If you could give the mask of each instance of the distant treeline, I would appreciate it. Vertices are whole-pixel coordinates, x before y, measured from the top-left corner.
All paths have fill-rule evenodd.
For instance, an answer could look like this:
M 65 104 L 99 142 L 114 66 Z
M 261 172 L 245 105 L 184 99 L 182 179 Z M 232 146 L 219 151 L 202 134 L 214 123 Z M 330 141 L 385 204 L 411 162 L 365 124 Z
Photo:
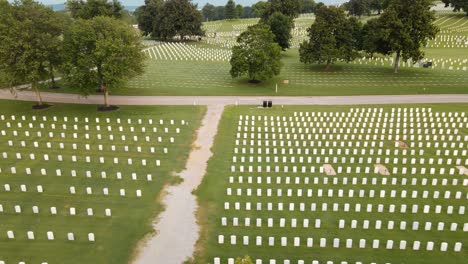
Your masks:
M 249 18 L 260 18 L 263 14 L 267 8 L 267 1 L 260 1 L 256 3 L 251 6 L 243 6 L 239 4 L 236 4 L 233 0 L 229 0 L 225 6 L 215 6 L 209 3 L 206 4 L 202 9 L 202 14 L 205 21 L 211 21 L 228 19 Z M 299 4 L 299 13 L 303 14 L 306 13 L 313 13 L 316 7 L 324 4 L 322 3 L 317 3 L 313 0 L 298 0 Z

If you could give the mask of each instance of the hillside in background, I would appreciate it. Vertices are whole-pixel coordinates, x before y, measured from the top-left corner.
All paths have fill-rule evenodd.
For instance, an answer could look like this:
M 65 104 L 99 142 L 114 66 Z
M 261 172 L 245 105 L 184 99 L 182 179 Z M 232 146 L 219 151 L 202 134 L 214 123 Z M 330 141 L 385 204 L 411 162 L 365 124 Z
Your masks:
M 64 10 L 66 6 L 65 5 L 64 3 L 60 4 L 56 4 L 46 5 L 52 7 L 53 10 L 55 11 L 59 11 Z M 139 6 L 124 6 L 126 10 L 133 11 Z
M 207 2 L 216 6 L 225 5 L 227 2 L 227 0 L 191 0 L 195 3 L 197 3 L 200 8 L 204 6 Z M 244 6 L 249 6 L 257 2 L 259 2 L 255 0 L 237 0 L 235 4 L 241 4 Z M 61 3 L 63 4 L 55 4 L 47 5 L 51 7 L 52 7 L 54 11 L 59 11 L 65 9 L 65 4 Z M 326 4 L 340 4 L 345 2 L 348 0 L 321 0 Z M 139 5 L 125 5 L 126 0 L 121 0 L 121 1 L 125 6 L 126 9 L 130 11 L 134 11 L 138 6 Z M 316 0 L 316 2 L 320 2 L 320 0 Z M 142 1 L 141 0 L 142 6 L 144 1 Z
M 208 3 L 215 5 L 215 6 L 224 5 L 227 3 L 227 0 L 193 0 L 194 3 L 198 3 L 199 6 L 202 6 Z M 251 5 L 259 1 L 255 0 L 235 0 L 236 4 L 241 4 L 245 6 L 247 5 Z M 345 2 L 348 0 L 325 0 L 319 1 L 321 0 L 316 0 L 316 2 L 323 2 L 326 4 L 340 4 Z

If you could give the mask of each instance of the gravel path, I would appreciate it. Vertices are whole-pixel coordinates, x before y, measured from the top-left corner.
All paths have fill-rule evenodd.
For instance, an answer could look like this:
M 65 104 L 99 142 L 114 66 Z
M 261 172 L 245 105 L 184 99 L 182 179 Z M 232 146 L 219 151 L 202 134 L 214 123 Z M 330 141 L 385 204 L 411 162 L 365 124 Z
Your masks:
M 232 105 L 236 104 L 247 105 L 258 105 L 264 100 L 272 100 L 275 105 L 343 105 L 366 104 L 401 104 L 424 103 L 468 103 L 468 94 L 445 94 L 443 95 L 381 95 L 359 96 L 299 96 L 295 97 L 283 96 L 110 96 L 110 103 L 118 105 L 191 105 L 195 104 L 200 105 Z M 92 95 L 85 98 L 75 94 L 66 94 L 42 92 L 42 96 L 45 102 L 56 103 L 95 104 L 102 104 L 103 100 L 103 96 L 97 95 Z M 35 101 L 35 96 L 33 92 L 27 91 L 19 91 L 16 98 L 17 100 L 28 101 Z M 0 90 L 0 99 L 16 99 L 8 90 Z
M 167 193 L 163 201 L 166 207 L 155 224 L 154 229 L 158 231 L 157 235 L 149 239 L 143 247 L 139 249 L 139 254 L 133 264 L 181 264 L 193 255 L 195 244 L 199 236 L 199 228 L 196 222 L 196 214 L 197 207 L 196 198 L 191 192 L 199 186 L 206 171 L 207 162 L 212 155 L 211 149 L 217 130 L 219 121 L 224 108 L 224 105 L 210 105 L 204 118 L 186 165 L 186 169 L 179 174 L 184 180 L 180 185 L 170 187 L 166 189 Z

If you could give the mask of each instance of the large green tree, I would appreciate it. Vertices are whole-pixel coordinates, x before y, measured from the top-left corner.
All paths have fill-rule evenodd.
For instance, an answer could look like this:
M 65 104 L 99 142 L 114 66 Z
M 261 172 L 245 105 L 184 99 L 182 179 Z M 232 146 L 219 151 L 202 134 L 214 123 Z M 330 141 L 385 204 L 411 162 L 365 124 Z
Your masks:
M 435 17 L 435 12 L 430 10 L 432 4 L 432 0 L 414 0 L 410 1 L 402 0 L 391 0 L 389 5 L 379 18 L 379 22 L 383 35 L 381 39 L 383 50 L 379 51 L 385 55 L 395 53 L 394 72 L 397 73 L 399 68 L 400 59 L 406 60 L 411 59 L 414 61 L 420 60 L 424 55 L 422 48 L 426 45 L 428 40 L 434 38 L 440 30 L 434 25 Z
M 230 61 L 231 67 L 230 73 L 233 78 L 242 76 L 247 74 L 251 82 L 256 82 L 268 79 L 279 74 L 282 66 L 281 59 L 281 48 L 274 40 L 274 35 L 270 30 L 269 26 L 265 24 L 259 24 L 248 27 L 247 31 L 243 32 L 237 39 L 237 45 L 232 48 L 232 57 Z
M 279 12 L 275 12 L 277 13 L 272 14 L 266 23 L 270 26 L 272 32 L 275 36 L 274 41 L 278 43 L 283 50 L 290 48 L 290 43 L 292 36 L 291 31 L 294 25 L 294 22 L 292 18 L 285 15 Z
M 265 12 L 263 13 L 262 20 L 267 21 L 269 17 L 273 14 L 277 12 L 281 12 L 283 14 L 292 18 L 294 18 L 298 17 L 300 10 L 300 0 L 268 0 L 267 4 L 267 8 Z
M 252 5 L 252 10 L 254 17 L 263 17 L 264 15 L 267 11 L 268 6 L 266 2 L 264 1 L 259 1 Z
M 158 34 L 156 29 L 158 29 L 159 21 L 162 17 L 162 9 L 164 4 L 164 0 L 145 0 L 145 5 L 139 7 L 136 11 L 137 20 L 139 28 L 146 36 L 151 34 L 156 35 Z
M 159 37 L 163 39 L 171 39 L 176 36 L 178 36 L 183 40 L 185 36 L 195 35 L 200 36 L 204 34 L 202 28 L 202 24 L 203 18 L 201 12 L 197 10 L 197 5 L 193 4 L 190 0 L 169 0 L 164 3 L 162 11 L 162 18 L 160 21 Z
M 446 4 L 446 7 L 450 6 L 454 8 L 454 11 L 458 11 L 462 10 L 466 12 L 466 13 L 468 17 L 468 1 L 466 0 L 442 0 L 442 2 Z
M 60 16 L 52 11 L 52 9 L 31 0 L 27 0 L 17 1 L 10 5 L 6 0 L 0 0 L 0 69 L 9 85 L 13 86 L 18 84 L 29 83 L 36 94 L 39 109 L 43 104 L 39 86 L 40 82 L 44 80 L 50 75 L 51 65 L 56 65 L 55 55 L 60 53 L 61 40 L 60 38 L 63 33 L 63 24 Z
M 64 47 L 66 60 L 66 64 L 64 65 L 65 79 L 71 86 L 76 88 L 81 94 L 86 95 L 93 93 L 98 86 L 104 95 L 104 108 L 107 109 L 111 107 L 109 101 L 109 92 L 116 88 L 121 86 L 129 79 L 142 73 L 144 65 L 144 56 L 141 51 L 142 47 L 140 38 L 133 28 L 124 22 L 108 17 L 97 17 L 90 20 L 79 19 L 75 21 L 66 33 L 64 37 Z
M 350 15 L 358 16 L 360 17 L 364 15 L 369 15 L 371 10 L 370 1 L 371 0 L 348 0 L 350 1 L 344 4 L 344 8 L 348 11 Z
M 236 16 L 237 18 L 241 18 L 243 15 L 244 11 L 244 7 L 242 5 L 238 4 L 236 6 Z
M 370 0 L 370 5 L 369 5 L 371 10 L 377 11 L 378 15 L 380 15 L 383 9 L 385 9 L 388 4 L 388 0 Z
M 198 36 L 203 35 L 202 25 L 203 17 L 201 12 L 197 10 L 197 5 L 195 5 L 189 0 L 146 0 L 145 5 L 139 8 L 137 21 L 138 19 L 139 28 L 147 35 L 151 34 L 152 37 L 164 40 L 172 39 L 176 36 L 178 36 L 182 39 L 187 36 L 196 35 Z
M 216 8 L 215 6 L 208 3 L 202 8 L 202 12 L 204 19 L 205 17 L 205 21 L 211 21 L 216 19 Z
M 325 63 L 327 71 L 335 61 L 344 61 L 348 62 L 354 59 L 358 56 L 358 51 L 360 48 L 360 40 L 359 38 L 362 25 L 354 18 L 347 19 L 344 11 L 342 8 L 322 6 L 316 12 L 316 20 L 308 30 L 309 40 L 300 45 L 300 61 L 306 63 Z
M 301 0 L 299 1 L 300 9 L 300 13 L 310 13 L 314 12 L 316 4 L 314 0 Z
M 90 19 L 94 17 L 101 16 L 106 16 L 118 18 L 122 18 L 124 8 L 121 3 L 117 0 L 107 1 L 109 0 L 67 0 L 66 4 L 67 8 L 70 12 L 71 16 L 74 18 Z
M 224 10 L 225 14 L 224 13 L 225 19 L 233 19 L 237 18 L 236 4 L 235 3 L 233 0 L 228 0 L 228 1 L 225 6 Z
M 362 42 L 363 40 L 362 46 L 363 50 L 368 53 L 372 58 L 375 53 L 381 53 L 385 54 L 389 49 L 388 44 L 385 40 L 385 36 L 386 34 L 385 30 L 381 24 L 381 22 L 378 18 L 374 18 L 369 20 L 364 24 L 362 32 Z

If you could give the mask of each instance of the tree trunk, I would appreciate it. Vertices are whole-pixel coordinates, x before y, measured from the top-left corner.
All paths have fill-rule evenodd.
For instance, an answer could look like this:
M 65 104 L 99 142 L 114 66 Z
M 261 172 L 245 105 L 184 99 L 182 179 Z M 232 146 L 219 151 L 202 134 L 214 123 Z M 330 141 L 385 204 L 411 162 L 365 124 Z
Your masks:
M 331 67 L 331 60 L 327 60 L 327 62 L 326 66 L 325 71 L 329 71 Z
M 55 88 L 56 84 L 55 81 L 55 77 L 53 71 L 54 70 L 52 65 L 50 65 L 50 72 L 51 82 L 51 86 L 48 88 Z
M 109 107 L 110 106 L 109 101 L 108 95 L 109 96 L 107 87 L 105 85 L 101 84 L 101 90 L 103 91 L 104 95 L 104 101 L 105 107 Z
M 33 87 L 32 88 L 34 89 L 36 96 L 38 105 L 43 105 L 43 102 L 42 97 L 39 90 L 38 86 L 38 82 L 36 81 L 35 80 L 32 84 Z
M 399 64 L 401 52 L 399 49 L 396 54 L 395 62 L 394 67 L 394 73 L 398 73 Z

